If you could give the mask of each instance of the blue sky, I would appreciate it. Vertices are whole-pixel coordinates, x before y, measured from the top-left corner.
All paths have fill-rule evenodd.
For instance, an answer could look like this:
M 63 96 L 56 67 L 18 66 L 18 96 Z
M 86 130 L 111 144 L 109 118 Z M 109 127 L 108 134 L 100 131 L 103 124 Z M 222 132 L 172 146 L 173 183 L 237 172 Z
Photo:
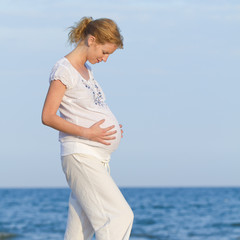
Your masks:
M 1 128 L 0 187 L 36 187 L 67 186 L 60 165 L 58 136 L 57 132 L 41 124 L 41 112 L 48 86 L 48 77 L 53 64 L 72 49 L 67 43 L 67 28 L 84 16 L 113 18 L 118 24 L 124 37 L 124 49 L 116 51 L 107 62 L 92 66 L 95 77 L 104 89 L 108 104 L 124 128 L 124 136 L 118 150 L 112 155 L 111 166 L 111 174 L 119 186 L 240 186 L 240 180 L 240 114 L 239 110 L 240 100 L 239 94 L 240 36 L 240 2 L 231 0 L 225 1 L 221 0 L 181 1 L 163 0 L 139 1 L 135 0 L 127 1 L 80 1 L 67 0 L 49 1 L 12 0 L 1 3 L 0 18 L 0 26 L 1 62 L 0 66 L 1 88 Z

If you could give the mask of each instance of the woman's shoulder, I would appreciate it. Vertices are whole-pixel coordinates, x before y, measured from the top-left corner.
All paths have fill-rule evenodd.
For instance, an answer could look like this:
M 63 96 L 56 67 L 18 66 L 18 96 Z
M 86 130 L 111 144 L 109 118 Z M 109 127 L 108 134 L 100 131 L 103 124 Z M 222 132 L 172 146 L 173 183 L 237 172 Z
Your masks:
M 61 67 L 59 68 L 69 69 L 70 70 L 71 69 L 71 65 L 69 61 L 68 62 L 67 58 L 63 57 L 57 61 L 54 65 L 53 68 L 57 68 Z
M 74 73 L 68 60 L 64 57 L 60 59 L 54 64 L 54 65 L 51 71 L 49 80 L 50 82 L 54 80 L 60 80 L 63 84 L 67 86 L 67 88 L 71 88 L 74 86 L 75 80 Z
M 55 72 L 59 72 L 64 73 L 72 77 L 72 78 L 76 78 L 77 76 L 75 69 L 73 67 L 69 61 L 66 57 L 63 57 L 57 61 L 54 65 L 51 72 L 53 73 Z

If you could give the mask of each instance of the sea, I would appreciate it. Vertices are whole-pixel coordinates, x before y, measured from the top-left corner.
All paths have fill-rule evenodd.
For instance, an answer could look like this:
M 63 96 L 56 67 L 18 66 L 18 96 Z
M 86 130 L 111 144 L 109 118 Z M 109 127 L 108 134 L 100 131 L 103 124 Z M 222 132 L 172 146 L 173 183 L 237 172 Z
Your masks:
M 134 240 L 240 240 L 240 188 L 236 187 L 208 188 L 203 187 L 193 188 L 172 188 L 120 188 L 127 201 L 133 210 L 135 218 L 130 239 Z M 23 240 L 63 240 L 67 217 L 68 205 L 68 200 L 70 191 L 66 188 L 37 188 L 33 189 L 0 189 L 0 239 Z

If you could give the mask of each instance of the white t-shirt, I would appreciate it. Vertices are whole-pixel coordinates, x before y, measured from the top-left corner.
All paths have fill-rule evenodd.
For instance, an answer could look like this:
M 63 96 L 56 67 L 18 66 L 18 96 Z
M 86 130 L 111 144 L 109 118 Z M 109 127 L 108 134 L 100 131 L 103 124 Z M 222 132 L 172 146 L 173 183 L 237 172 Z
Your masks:
M 63 132 L 59 132 L 59 139 L 61 143 L 61 155 L 64 156 L 71 154 L 78 153 L 89 154 L 99 158 L 109 160 L 112 152 L 117 149 L 121 139 L 121 130 L 118 122 L 113 114 L 105 102 L 105 97 L 101 88 L 94 78 L 90 68 L 86 63 L 90 78 L 89 80 L 84 79 L 76 69 L 71 64 L 67 58 L 63 57 L 54 66 L 51 72 L 49 81 L 55 80 L 59 80 L 67 87 L 59 108 L 60 113 L 60 117 L 70 122 L 80 126 L 88 128 L 100 120 L 105 119 L 105 122 L 100 127 L 104 128 L 113 125 L 116 127 L 112 130 L 118 130 L 115 135 L 116 139 L 108 141 L 112 144 L 110 145 L 105 145 L 98 142 L 92 141 L 79 136 L 70 135 Z

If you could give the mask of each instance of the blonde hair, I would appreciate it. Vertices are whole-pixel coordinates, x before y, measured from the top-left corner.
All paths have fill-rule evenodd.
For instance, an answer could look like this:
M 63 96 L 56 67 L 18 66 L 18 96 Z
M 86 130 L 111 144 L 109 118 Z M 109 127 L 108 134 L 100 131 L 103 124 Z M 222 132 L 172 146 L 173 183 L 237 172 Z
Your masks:
M 71 44 L 78 44 L 80 41 L 85 40 L 88 35 L 92 35 L 96 38 L 96 42 L 100 44 L 111 43 L 112 43 L 118 46 L 118 48 L 123 48 L 123 38 L 117 25 L 113 20 L 106 18 L 102 18 L 94 20 L 93 19 L 92 17 L 83 17 L 79 22 L 75 24 L 75 26 L 70 27 L 71 30 L 68 35 L 69 37 L 68 39 Z

